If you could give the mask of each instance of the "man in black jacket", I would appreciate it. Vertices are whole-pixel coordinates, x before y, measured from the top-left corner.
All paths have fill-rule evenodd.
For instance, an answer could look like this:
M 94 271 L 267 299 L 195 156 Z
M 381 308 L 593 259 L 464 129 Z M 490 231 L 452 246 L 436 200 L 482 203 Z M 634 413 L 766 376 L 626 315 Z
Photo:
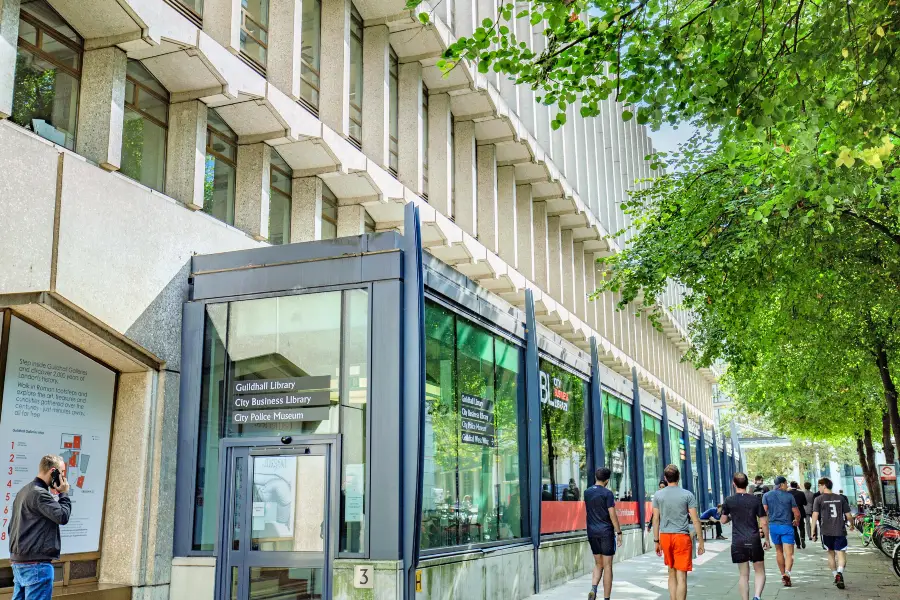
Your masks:
M 41 459 L 38 476 L 23 487 L 16 495 L 9 524 L 9 539 L 10 559 L 14 577 L 13 599 L 50 600 L 52 595 L 54 571 L 50 561 L 60 559 L 60 526 L 68 523 L 71 511 L 71 502 L 67 494 L 69 486 L 64 473 L 65 463 L 61 457 L 49 454 Z M 51 488 L 59 493 L 56 499 L 51 492 Z

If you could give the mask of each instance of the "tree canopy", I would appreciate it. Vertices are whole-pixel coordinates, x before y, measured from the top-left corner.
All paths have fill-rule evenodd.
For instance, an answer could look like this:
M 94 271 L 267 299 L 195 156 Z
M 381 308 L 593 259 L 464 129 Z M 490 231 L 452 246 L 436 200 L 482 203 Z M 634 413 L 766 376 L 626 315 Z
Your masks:
M 634 216 L 635 235 L 623 252 L 607 259 L 608 276 L 601 289 L 622 291 L 622 307 L 639 300 L 652 307 L 671 280 L 686 288 L 685 307 L 694 312 L 690 358 L 703 366 L 726 360 L 730 387 L 745 408 L 768 415 L 787 431 L 830 439 L 853 436 L 860 442 L 879 428 L 886 409 L 900 449 L 900 416 L 892 373 L 897 370 L 900 345 L 900 155 L 895 145 L 900 137 L 900 11 L 895 0 L 704 0 L 534 0 L 527 4 L 503 3 L 468 36 L 458 38 L 446 51 L 438 66 L 449 71 L 465 61 L 482 73 L 496 72 L 534 89 L 539 101 L 556 108 L 553 128 L 566 127 L 566 111 L 572 106 L 584 117 L 596 116 L 605 102 L 624 104 L 623 118 L 652 126 L 690 122 L 704 131 L 675 153 L 647 156 L 660 176 L 633 193 L 624 208 Z

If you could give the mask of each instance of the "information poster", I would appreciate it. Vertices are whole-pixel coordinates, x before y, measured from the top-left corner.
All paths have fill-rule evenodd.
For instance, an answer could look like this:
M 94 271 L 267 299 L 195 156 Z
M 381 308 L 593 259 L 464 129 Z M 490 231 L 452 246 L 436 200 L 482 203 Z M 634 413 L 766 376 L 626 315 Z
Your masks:
M 0 416 L 0 442 L 4 449 L 4 459 L 2 507 L 2 529 L 0 545 L 0 559 L 9 558 L 7 529 L 16 493 L 37 475 L 40 459 L 47 454 L 60 455 L 65 462 L 72 506 L 70 522 L 61 528 L 61 552 L 65 554 L 99 551 L 103 513 L 115 380 L 115 373 L 45 333 L 14 317 L 11 321 L 8 354 Z

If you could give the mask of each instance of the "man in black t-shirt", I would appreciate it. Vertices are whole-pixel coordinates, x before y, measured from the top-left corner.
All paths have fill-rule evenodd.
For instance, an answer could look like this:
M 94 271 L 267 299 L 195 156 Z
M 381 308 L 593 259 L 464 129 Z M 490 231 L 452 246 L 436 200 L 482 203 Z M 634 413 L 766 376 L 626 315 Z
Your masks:
M 807 502 L 806 496 L 799 488 L 798 482 L 792 480 L 789 491 L 796 501 L 800 515 L 798 525 L 794 526 L 795 537 L 798 541 L 796 546 L 804 550 L 806 546 L 805 537 L 806 533 L 804 525 L 806 520 L 807 514 L 806 506 Z M 811 510 L 811 506 L 808 508 Z
M 846 563 L 846 550 L 848 546 L 846 531 L 846 524 L 852 525 L 853 519 L 847 496 L 832 493 L 833 483 L 829 478 L 822 478 L 818 482 L 821 495 L 815 499 L 813 507 L 812 524 L 813 542 L 821 529 L 823 544 L 828 551 L 828 558 L 832 571 L 835 585 L 840 589 L 845 589 L 843 574 Z
M 739 565 L 739 586 L 742 600 L 750 600 L 749 591 L 750 563 L 753 563 L 755 591 L 754 600 L 759 600 L 763 592 L 766 580 L 764 551 L 770 549 L 768 519 L 760 496 L 748 493 L 749 479 L 744 473 L 734 474 L 733 482 L 736 494 L 727 498 L 722 507 L 722 524 L 733 522 L 731 555 L 733 563 Z M 764 533 L 765 543 L 760 540 L 759 532 L 761 528 Z
M 592 578 L 592 589 L 588 596 L 588 600 L 596 600 L 597 590 L 602 577 L 604 588 L 604 599 L 609 600 L 612 591 L 613 577 L 613 560 L 617 547 L 622 546 L 622 533 L 615 509 L 615 497 L 607 487 L 611 476 L 611 471 L 607 468 L 599 468 L 595 474 L 596 484 L 584 491 L 584 501 L 586 509 L 587 533 L 595 563 Z

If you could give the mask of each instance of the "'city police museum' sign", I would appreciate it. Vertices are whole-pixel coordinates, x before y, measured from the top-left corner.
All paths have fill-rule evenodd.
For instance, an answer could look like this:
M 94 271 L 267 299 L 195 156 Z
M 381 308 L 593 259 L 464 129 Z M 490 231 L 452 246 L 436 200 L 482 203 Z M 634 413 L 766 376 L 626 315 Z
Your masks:
M 229 406 L 232 422 L 236 424 L 293 422 L 298 421 L 320 421 L 329 419 L 331 376 L 309 376 L 305 377 L 259 380 L 241 380 L 233 383 L 231 402 Z

